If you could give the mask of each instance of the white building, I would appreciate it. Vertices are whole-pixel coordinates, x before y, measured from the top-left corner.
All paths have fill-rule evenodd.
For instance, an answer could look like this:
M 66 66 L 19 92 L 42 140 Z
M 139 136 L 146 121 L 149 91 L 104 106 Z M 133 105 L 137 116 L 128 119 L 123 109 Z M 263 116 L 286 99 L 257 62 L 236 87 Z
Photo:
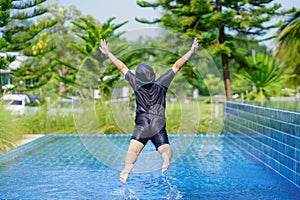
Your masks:
M 22 62 L 26 60 L 27 58 L 28 57 L 18 54 L 20 53 L 14 52 L 2 52 L 1 54 L 0 52 L 0 57 L 4 57 L 6 58 L 9 56 L 14 56 L 17 58 L 13 62 L 9 64 L 8 69 L 5 70 L 1 69 L 0 70 L 0 74 L 2 82 L 2 89 L 9 89 L 14 87 L 12 79 L 10 75 L 11 75 L 11 70 L 17 69 L 21 67 Z

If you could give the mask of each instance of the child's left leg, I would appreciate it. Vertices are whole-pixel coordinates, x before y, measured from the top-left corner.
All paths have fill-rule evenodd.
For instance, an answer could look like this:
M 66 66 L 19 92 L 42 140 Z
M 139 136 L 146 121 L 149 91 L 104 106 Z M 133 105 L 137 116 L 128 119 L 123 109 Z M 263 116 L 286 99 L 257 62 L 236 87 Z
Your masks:
M 160 146 L 159 146 L 157 150 L 161 153 L 163 161 L 162 169 L 162 173 L 166 172 L 169 167 L 171 158 L 172 158 L 172 151 L 169 144 L 164 144 Z

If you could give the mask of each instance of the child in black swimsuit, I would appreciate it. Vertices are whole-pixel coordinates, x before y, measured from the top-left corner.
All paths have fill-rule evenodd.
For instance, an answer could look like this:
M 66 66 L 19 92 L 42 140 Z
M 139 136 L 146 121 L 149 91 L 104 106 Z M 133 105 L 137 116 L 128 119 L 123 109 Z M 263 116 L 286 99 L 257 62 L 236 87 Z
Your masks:
M 124 168 L 120 174 L 120 179 L 124 184 L 133 168 L 138 155 L 149 140 L 153 143 L 157 151 L 161 153 L 163 160 L 162 172 L 164 172 L 168 169 L 172 155 L 172 151 L 170 147 L 166 130 L 166 120 L 165 116 L 166 100 L 166 94 L 169 86 L 175 75 L 193 54 L 198 46 L 198 40 L 195 38 L 190 50 L 186 54 L 176 61 L 172 68 L 165 73 L 156 80 L 155 78 L 155 74 L 152 67 L 144 63 L 139 64 L 135 74 L 126 67 L 126 65 L 117 58 L 109 51 L 108 45 L 105 40 L 101 40 L 101 44 L 99 48 L 104 55 L 106 55 L 121 72 L 134 90 L 136 97 L 136 106 L 137 104 L 136 113 L 135 126 L 134 131 L 131 137 L 130 144 L 125 159 L 125 164 Z

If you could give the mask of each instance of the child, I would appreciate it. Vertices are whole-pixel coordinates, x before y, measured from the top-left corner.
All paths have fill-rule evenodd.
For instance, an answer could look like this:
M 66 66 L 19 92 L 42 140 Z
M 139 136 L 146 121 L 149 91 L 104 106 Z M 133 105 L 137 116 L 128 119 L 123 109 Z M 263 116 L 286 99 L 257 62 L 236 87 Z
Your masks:
M 120 182 L 125 183 L 129 174 L 132 170 L 139 154 L 148 141 L 151 140 L 157 150 L 161 153 L 163 161 L 162 170 L 163 174 L 168 169 L 172 155 L 172 151 L 170 147 L 166 130 L 166 120 L 165 116 L 166 100 L 166 94 L 169 86 L 175 75 L 180 69 L 189 59 L 196 50 L 198 46 L 198 40 L 195 38 L 190 50 L 186 54 L 176 61 L 172 68 L 157 79 L 155 79 L 155 74 L 152 67 L 144 62 L 138 65 L 135 74 L 128 69 L 126 65 L 112 54 L 109 50 L 108 43 L 104 40 L 102 40 L 99 48 L 103 54 L 107 56 L 112 62 L 121 72 L 134 90 L 136 97 L 136 104 L 137 106 L 136 111 L 135 126 L 133 134 L 132 134 L 129 147 L 125 157 L 125 164 L 124 168 L 120 174 Z

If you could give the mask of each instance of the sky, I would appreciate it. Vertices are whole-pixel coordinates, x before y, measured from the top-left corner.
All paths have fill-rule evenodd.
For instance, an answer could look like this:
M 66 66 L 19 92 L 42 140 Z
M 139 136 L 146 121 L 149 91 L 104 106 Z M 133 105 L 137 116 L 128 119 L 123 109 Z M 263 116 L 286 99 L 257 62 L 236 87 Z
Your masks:
M 137 5 L 135 0 L 78 0 L 56 0 L 58 4 L 64 6 L 75 5 L 77 9 L 81 10 L 83 15 L 90 14 L 92 15 L 101 22 L 105 22 L 108 18 L 112 17 L 116 17 L 114 23 L 120 23 L 128 20 L 129 22 L 125 25 L 124 25 L 123 29 L 130 30 L 134 30 L 140 28 L 149 27 L 149 25 L 145 25 L 135 21 L 135 17 L 151 19 L 154 17 L 159 17 L 159 11 L 155 10 L 151 8 L 142 8 Z M 152 27 L 154 26 L 156 25 L 152 25 Z
M 75 0 L 49 0 L 52 1 L 57 1 L 59 5 L 67 7 L 71 5 L 75 5 L 84 15 L 89 14 L 93 15 L 97 19 L 102 23 L 106 21 L 109 17 L 116 17 L 113 23 L 121 23 L 127 20 L 130 21 L 118 30 L 123 31 L 133 31 L 139 29 L 157 28 L 157 25 L 153 25 L 143 24 L 135 21 L 135 17 L 141 18 L 145 18 L 151 20 L 155 18 L 159 18 L 160 14 L 159 9 L 155 10 L 151 8 L 144 8 L 140 7 L 136 4 L 136 0 Z M 300 0 L 275 0 L 276 3 L 281 3 L 284 9 L 295 7 L 300 9 Z M 270 36 L 274 34 L 276 30 L 272 30 L 268 35 Z M 148 1 L 151 2 L 151 0 Z

